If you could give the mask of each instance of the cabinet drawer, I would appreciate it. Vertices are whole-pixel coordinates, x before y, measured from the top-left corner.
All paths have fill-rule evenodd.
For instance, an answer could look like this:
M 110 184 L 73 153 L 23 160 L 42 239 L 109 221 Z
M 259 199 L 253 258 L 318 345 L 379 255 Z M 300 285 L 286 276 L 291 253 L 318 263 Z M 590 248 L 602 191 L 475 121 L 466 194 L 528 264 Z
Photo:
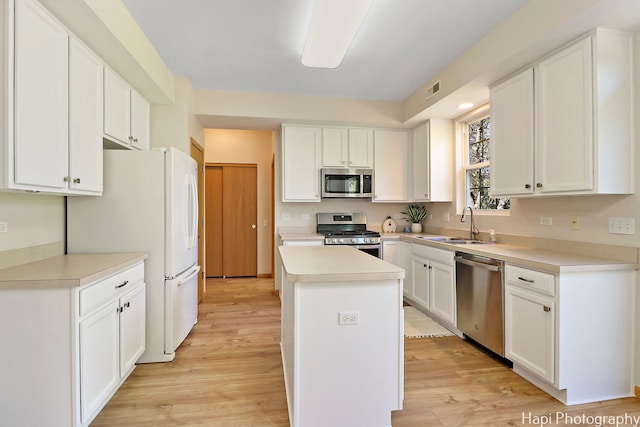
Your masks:
M 80 317 L 88 314 L 132 288 L 137 284 L 144 281 L 144 263 L 140 263 L 94 284 L 80 290 L 79 295 L 79 307 Z
M 433 261 L 437 261 L 444 264 L 454 266 L 454 252 L 441 249 L 433 248 L 428 246 L 416 244 L 412 244 L 411 249 L 413 254 L 426 258 Z
M 508 283 L 527 289 L 534 290 L 547 295 L 554 296 L 555 294 L 555 276 L 551 274 L 536 271 L 513 266 L 507 265 L 505 279 Z

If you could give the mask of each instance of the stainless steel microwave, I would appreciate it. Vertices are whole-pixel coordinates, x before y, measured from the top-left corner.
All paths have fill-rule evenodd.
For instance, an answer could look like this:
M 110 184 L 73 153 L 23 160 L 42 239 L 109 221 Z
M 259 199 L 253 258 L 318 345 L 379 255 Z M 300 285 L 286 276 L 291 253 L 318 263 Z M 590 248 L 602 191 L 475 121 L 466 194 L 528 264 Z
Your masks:
M 373 169 L 322 168 L 321 171 L 321 194 L 323 198 L 368 198 L 372 197 Z

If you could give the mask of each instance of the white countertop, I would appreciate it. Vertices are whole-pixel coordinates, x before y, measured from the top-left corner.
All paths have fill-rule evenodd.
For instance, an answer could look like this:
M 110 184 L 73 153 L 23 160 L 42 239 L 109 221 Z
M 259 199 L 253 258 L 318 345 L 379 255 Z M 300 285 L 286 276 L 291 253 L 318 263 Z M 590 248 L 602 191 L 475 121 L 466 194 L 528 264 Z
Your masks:
M 401 279 L 405 277 L 405 270 L 352 247 L 344 246 L 280 246 L 279 250 L 285 272 L 288 280 L 295 282 L 327 282 L 348 281 Z
M 639 264 L 608 258 L 582 255 L 565 252 L 498 243 L 474 244 L 452 244 L 444 242 L 432 241 L 419 238 L 415 233 L 381 233 L 381 240 L 399 240 L 451 251 L 460 251 L 502 260 L 510 264 L 526 267 L 555 274 L 561 273 L 585 271 L 624 270 L 637 269 Z M 283 240 L 305 240 L 322 239 L 322 236 L 314 233 L 288 233 L 280 235 Z M 424 236 L 435 236 L 432 234 L 420 234 Z
M 0 289 L 20 289 L 69 288 L 81 286 L 100 280 L 148 258 L 146 253 L 100 253 L 98 254 L 78 254 L 62 255 L 33 262 L 19 265 L 0 270 Z

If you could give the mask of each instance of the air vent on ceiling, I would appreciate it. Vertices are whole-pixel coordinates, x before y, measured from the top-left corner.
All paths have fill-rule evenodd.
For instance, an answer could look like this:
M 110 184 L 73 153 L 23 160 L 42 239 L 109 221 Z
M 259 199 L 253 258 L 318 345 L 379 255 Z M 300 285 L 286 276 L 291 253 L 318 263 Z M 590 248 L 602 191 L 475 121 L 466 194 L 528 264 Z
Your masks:
M 438 81 L 426 89 L 426 99 L 428 100 L 438 92 L 440 88 L 440 82 Z

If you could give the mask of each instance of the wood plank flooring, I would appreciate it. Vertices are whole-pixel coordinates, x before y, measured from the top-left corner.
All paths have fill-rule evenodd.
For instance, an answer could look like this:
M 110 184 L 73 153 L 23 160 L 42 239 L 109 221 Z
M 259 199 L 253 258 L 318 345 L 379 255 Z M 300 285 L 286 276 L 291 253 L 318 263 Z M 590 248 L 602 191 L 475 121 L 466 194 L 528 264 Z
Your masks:
M 174 362 L 140 365 L 93 422 L 91 426 L 140 426 L 283 427 L 289 425 L 279 344 L 280 326 L 279 300 L 273 293 L 273 279 L 208 279 L 206 296 L 199 308 L 199 321 L 178 351 Z M 640 400 L 635 398 L 620 399 L 584 405 L 565 406 L 516 375 L 505 365 L 474 346 L 456 337 L 405 339 L 405 392 L 404 409 L 392 415 L 393 427 L 519 426 L 536 424 L 534 417 L 552 416 L 551 422 L 544 425 L 567 425 L 566 421 L 555 422 L 556 413 L 580 417 L 640 415 Z

